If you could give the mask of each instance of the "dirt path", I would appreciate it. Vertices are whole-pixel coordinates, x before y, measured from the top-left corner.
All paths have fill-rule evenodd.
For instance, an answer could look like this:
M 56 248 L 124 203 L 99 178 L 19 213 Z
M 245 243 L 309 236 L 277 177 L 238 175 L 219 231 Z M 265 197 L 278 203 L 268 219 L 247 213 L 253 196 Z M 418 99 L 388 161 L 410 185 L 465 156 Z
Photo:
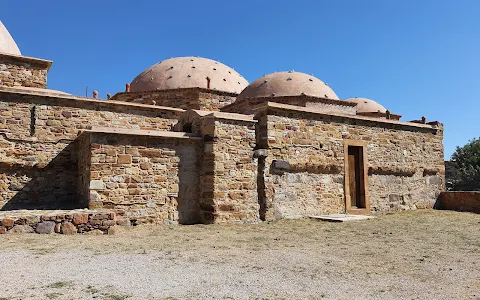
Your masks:
M 2 281 L 0 288 L 0 299 L 316 299 L 480 299 L 480 215 L 440 211 L 415 211 L 378 216 L 375 220 L 345 223 L 328 223 L 304 220 L 245 225 L 215 225 L 134 227 L 116 236 L 0 235 L 0 261 Z

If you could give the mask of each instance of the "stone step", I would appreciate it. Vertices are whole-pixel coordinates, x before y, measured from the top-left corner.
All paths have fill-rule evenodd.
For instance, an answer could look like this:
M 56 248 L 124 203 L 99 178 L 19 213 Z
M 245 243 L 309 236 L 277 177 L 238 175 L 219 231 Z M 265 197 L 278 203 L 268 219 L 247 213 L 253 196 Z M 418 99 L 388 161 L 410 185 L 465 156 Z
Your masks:
M 309 216 L 310 219 L 322 221 L 333 222 L 343 222 L 354 221 L 367 220 L 375 218 L 376 217 L 364 215 L 341 214 L 328 214 L 330 215 Z

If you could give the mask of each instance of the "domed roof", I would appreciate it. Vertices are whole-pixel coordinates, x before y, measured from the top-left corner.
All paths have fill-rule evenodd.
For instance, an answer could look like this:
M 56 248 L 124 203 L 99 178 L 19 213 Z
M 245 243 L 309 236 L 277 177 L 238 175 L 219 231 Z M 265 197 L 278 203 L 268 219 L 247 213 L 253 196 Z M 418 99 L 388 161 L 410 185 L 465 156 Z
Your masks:
M 333 99 L 338 100 L 339 98 L 329 86 L 314 76 L 299 72 L 290 71 L 288 72 L 278 72 L 265 75 L 252 83 L 240 93 L 237 99 L 261 97 L 282 96 L 296 96 L 304 94 L 308 96 Z
M 0 20 L 0 53 L 4 53 L 12 55 L 21 55 L 21 53 L 17 45 L 12 37 L 6 28 Z
M 205 58 L 195 57 L 177 57 L 162 61 L 150 67 L 136 77 L 131 83 L 130 90 L 134 92 L 171 89 L 200 87 L 207 88 L 207 78 L 209 78 L 211 89 L 235 93 L 239 93 L 248 85 L 248 81 L 233 69 L 219 62 Z
M 370 99 L 364 98 L 351 98 L 344 101 L 355 103 L 357 103 L 357 112 L 360 113 L 368 113 L 377 112 L 386 113 L 386 108 L 381 105 L 378 103 Z

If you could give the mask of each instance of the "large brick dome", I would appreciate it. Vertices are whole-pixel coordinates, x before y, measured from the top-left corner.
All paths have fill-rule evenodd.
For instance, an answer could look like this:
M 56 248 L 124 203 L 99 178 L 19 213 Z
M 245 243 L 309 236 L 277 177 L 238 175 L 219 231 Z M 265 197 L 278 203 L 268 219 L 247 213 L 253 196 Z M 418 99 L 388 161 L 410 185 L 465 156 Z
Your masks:
M 0 20 L 0 53 L 3 53 L 13 55 L 21 55 L 21 53 L 17 45 L 7 29 L 6 28 Z
M 278 72 L 266 75 L 253 82 L 241 92 L 237 99 L 262 97 L 281 96 L 297 96 L 302 94 L 315 97 L 333 99 L 338 100 L 339 98 L 329 86 L 314 76 L 299 72 L 290 71 L 288 72 Z
M 357 103 L 357 112 L 360 113 L 376 113 L 374 112 L 386 113 L 386 108 L 381 105 L 373 100 L 365 98 L 349 98 L 351 99 L 346 99 L 345 101 L 353 103 Z
M 177 57 L 162 61 L 148 68 L 136 77 L 131 83 L 131 91 L 135 92 L 198 87 L 207 88 L 234 93 L 239 93 L 248 85 L 248 81 L 233 69 L 219 62 L 205 58 L 195 57 Z

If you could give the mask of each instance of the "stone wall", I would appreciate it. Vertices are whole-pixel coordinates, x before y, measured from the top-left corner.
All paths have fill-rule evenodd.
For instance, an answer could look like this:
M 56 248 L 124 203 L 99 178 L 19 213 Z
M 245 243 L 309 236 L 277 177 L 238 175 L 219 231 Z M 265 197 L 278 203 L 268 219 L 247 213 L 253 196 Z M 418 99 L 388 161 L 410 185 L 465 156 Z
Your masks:
M 352 115 L 347 112 L 335 115 L 304 107 L 268 102 L 255 102 L 255 121 L 251 115 L 182 109 L 115 101 L 102 101 L 70 96 L 36 94 L 32 92 L 13 92 L 0 89 L 0 209 L 5 210 L 38 209 L 74 209 L 83 208 L 125 211 L 125 217 L 136 224 L 149 223 L 191 223 L 250 222 L 275 218 L 292 218 L 345 211 L 344 162 L 344 148 L 347 141 L 360 141 L 366 149 L 370 208 L 379 211 L 432 207 L 439 194 L 445 187 L 443 152 L 443 125 L 439 123 L 420 124 Z M 285 97 L 306 106 L 311 97 Z M 321 99 L 320 104 L 342 106 L 335 100 Z
M 82 137 L 82 142 L 90 142 L 90 166 L 85 171 L 89 173 L 83 176 L 90 179 L 87 191 L 80 194 L 90 197 L 82 201 L 89 203 L 89 209 L 119 209 L 124 210 L 127 217 L 141 219 L 145 222 L 159 223 L 164 222 L 171 223 L 191 224 L 200 222 L 200 213 L 198 200 L 199 190 L 199 162 L 201 147 L 201 138 L 178 134 L 171 136 L 160 133 L 152 133 L 148 135 L 138 131 L 120 132 L 116 131 L 107 132 L 83 132 L 87 137 Z
M 355 115 L 356 113 L 356 107 L 352 106 L 349 106 L 339 105 L 333 102 L 319 101 L 306 101 L 304 107 L 325 113 Z
M 253 157 L 253 151 L 255 144 L 255 123 L 251 117 L 232 114 L 216 113 L 204 117 L 203 125 L 204 145 L 202 163 L 200 205 L 203 213 L 203 220 L 207 223 L 234 222 L 253 222 L 259 220 L 259 206 L 257 194 L 257 159 Z
M 237 94 L 233 93 L 229 93 L 225 92 L 212 90 L 200 89 L 199 95 L 200 105 L 200 110 L 215 111 L 219 111 L 223 107 L 232 103 L 236 100 Z
M 28 57 L 9 55 L 0 53 L 0 85 L 12 87 L 18 86 L 42 88 L 46 88 L 47 82 L 47 74 L 52 62 Z
M 124 103 L 86 99 L 87 98 L 60 96 L 56 97 L 32 94 L 5 92 L 0 91 L 0 131 L 16 138 L 26 138 L 35 137 L 39 140 L 57 141 L 61 139 L 75 139 L 80 131 L 96 126 L 149 130 L 164 130 L 169 131 L 177 121 L 178 117 L 185 112 L 181 109 L 158 107 L 147 105 Z
M 270 217 L 293 217 L 345 211 L 344 178 L 344 140 L 364 141 L 367 149 L 367 166 L 369 170 L 368 182 L 371 209 L 381 211 L 432 207 L 438 195 L 445 187 L 442 140 L 443 136 L 443 126 L 433 126 L 402 123 L 397 121 L 378 120 L 359 117 L 341 118 L 283 105 L 271 105 L 257 111 L 256 117 L 259 121 L 257 128 L 257 147 L 269 149 L 265 164 L 265 194 Z
M 76 138 L 81 131 L 97 126 L 129 129 L 170 130 L 184 110 L 172 108 L 155 107 L 146 105 L 92 100 L 78 97 L 35 95 L 35 93 L 4 92 L 0 89 L 0 209 L 6 210 L 19 209 L 49 209 L 85 207 L 85 203 L 78 202 L 76 196 L 77 188 L 78 160 Z
M 0 210 L 37 209 L 69 209 L 83 207 L 76 200 L 76 192 L 77 170 L 76 163 L 77 159 L 76 142 L 40 142 L 18 139 L 6 138 L 5 134 L 0 134 Z
M 182 88 L 180 89 L 160 90 L 156 91 L 134 92 L 118 93 L 112 97 L 112 100 L 146 104 L 180 108 L 183 109 L 191 109 L 213 111 L 217 111 L 221 108 L 234 102 L 236 98 L 237 94 L 220 91 L 201 88 Z
M 480 214 L 480 192 L 476 191 L 466 191 L 456 192 L 451 191 L 447 192 L 442 192 L 438 198 L 435 208 L 439 209 L 461 211 L 472 212 Z
M 7 98 L 0 98 L 0 117 L 0 133 L 10 136 L 11 138 L 22 139 L 29 139 L 31 136 L 32 114 L 32 110 L 33 105 L 27 102 L 17 102 L 1 101 Z
M 343 152 L 343 142 L 335 148 L 325 145 L 325 135 L 319 134 L 322 130 L 315 128 L 306 128 L 305 120 L 295 120 L 285 117 L 270 115 L 256 115 L 259 119 L 257 130 L 257 147 L 268 149 L 263 162 L 264 169 L 258 171 L 264 173 L 264 191 L 259 191 L 259 194 L 264 193 L 265 197 L 263 200 L 266 211 L 266 219 L 296 218 L 314 215 L 332 213 L 339 213 L 344 211 L 343 170 L 342 162 L 334 155 L 334 151 Z
M 119 232 L 119 226 L 127 226 L 136 225 L 136 220 L 130 221 L 129 217 L 125 217 L 124 212 L 120 210 L 110 211 L 91 211 L 83 210 L 61 211 L 31 211 L 19 213 L 2 213 L 0 216 L 0 234 L 9 233 L 29 233 L 48 234 L 57 233 L 70 235 L 80 233 L 98 235 L 107 234 L 115 234 Z
M 320 98 L 304 95 L 300 95 L 298 96 L 286 96 L 254 98 L 239 99 L 239 100 L 231 104 L 220 109 L 221 111 L 228 112 L 246 114 L 253 114 L 255 106 L 259 105 L 267 101 L 284 104 L 292 105 L 316 110 L 323 113 L 354 115 L 356 114 L 356 104 L 344 101 L 324 98 Z

